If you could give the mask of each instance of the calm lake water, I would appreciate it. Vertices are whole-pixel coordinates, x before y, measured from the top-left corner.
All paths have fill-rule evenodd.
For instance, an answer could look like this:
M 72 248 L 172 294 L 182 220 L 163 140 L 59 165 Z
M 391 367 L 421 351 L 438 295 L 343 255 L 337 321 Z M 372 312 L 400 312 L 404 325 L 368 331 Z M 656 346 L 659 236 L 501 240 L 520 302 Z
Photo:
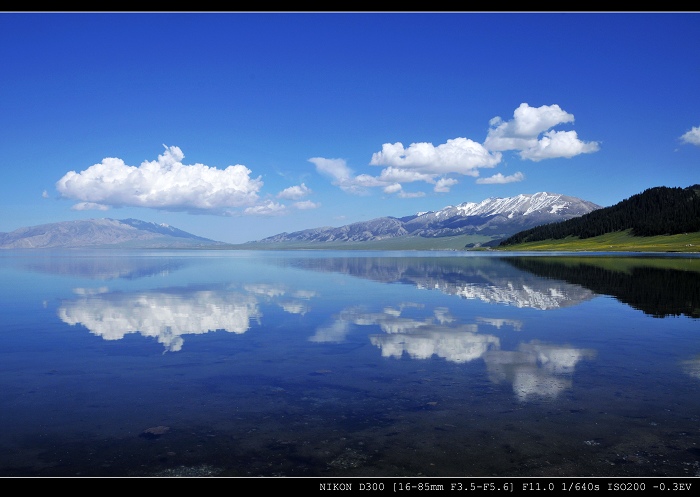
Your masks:
M 700 476 L 700 257 L 651 257 L 597 254 L 589 256 L 508 256 L 479 253 L 165 251 L 1 251 L 0 256 L 0 476 Z

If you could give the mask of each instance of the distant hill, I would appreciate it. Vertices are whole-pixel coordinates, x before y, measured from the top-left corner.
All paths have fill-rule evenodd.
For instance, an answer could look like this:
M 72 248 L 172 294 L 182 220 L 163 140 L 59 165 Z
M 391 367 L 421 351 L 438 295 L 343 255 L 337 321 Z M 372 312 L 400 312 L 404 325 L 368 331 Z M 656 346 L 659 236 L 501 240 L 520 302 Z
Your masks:
M 21 228 L 9 233 L 0 233 L 0 249 L 48 248 L 99 248 L 112 247 L 135 248 L 192 248 L 225 245 L 224 243 L 197 236 L 167 225 L 147 222 L 134 219 L 115 220 L 111 219 L 92 219 L 88 220 L 68 221 Z
M 293 243 L 295 247 L 310 246 L 321 248 L 327 246 L 336 248 L 342 245 L 382 241 L 414 240 L 414 245 L 424 247 L 419 239 L 432 239 L 470 235 L 478 235 L 484 240 L 498 240 L 522 230 L 543 224 L 577 217 L 600 208 L 595 204 L 578 198 L 555 193 L 540 192 L 533 194 L 526 194 L 505 198 L 489 198 L 479 203 L 467 202 L 454 206 L 449 206 L 437 211 L 424 212 L 399 218 L 395 217 L 380 217 L 339 227 L 322 227 L 287 233 L 283 233 L 245 244 L 251 248 L 262 248 L 266 246 L 288 246 Z
M 523 243 L 550 240 L 560 240 L 567 237 L 576 237 L 584 239 L 627 230 L 635 237 L 645 237 L 700 232 L 700 183 L 686 188 L 659 187 L 651 188 L 609 207 L 599 209 L 576 218 L 544 225 L 521 231 L 501 241 L 499 246 L 506 247 Z

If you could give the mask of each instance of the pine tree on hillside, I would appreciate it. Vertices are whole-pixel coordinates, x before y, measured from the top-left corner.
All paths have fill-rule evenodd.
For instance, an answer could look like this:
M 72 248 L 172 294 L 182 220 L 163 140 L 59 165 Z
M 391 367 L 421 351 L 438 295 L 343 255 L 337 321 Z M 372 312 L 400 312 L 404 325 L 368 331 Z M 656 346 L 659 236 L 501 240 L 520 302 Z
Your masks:
M 645 236 L 668 235 L 700 231 L 700 183 L 686 188 L 674 187 L 657 187 L 648 189 L 610 207 L 599 209 L 579 217 L 556 223 L 541 226 L 520 232 L 502 241 L 501 246 L 552 239 L 562 239 L 572 235 L 583 239 L 630 229 L 633 236 Z

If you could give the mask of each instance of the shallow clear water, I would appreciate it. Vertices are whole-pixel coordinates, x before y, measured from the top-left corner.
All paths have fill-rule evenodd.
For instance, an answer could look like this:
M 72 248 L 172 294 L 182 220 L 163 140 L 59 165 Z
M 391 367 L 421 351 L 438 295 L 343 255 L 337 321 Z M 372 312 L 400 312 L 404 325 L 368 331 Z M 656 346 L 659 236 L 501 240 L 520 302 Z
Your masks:
M 0 426 L 0 476 L 524 476 L 700 476 L 700 257 L 509 257 L 477 254 L 372 252 L 104 251 L 86 252 L 0 251 Z

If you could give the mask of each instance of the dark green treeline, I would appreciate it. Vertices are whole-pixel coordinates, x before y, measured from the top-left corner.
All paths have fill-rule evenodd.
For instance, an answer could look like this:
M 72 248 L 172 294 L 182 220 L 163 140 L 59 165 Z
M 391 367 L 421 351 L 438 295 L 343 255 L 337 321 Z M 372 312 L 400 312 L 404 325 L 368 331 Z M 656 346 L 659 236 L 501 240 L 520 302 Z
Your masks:
M 679 316 L 683 315 L 694 318 L 700 318 L 700 271 L 692 270 L 669 269 L 642 264 L 618 270 L 603 267 L 604 262 L 595 258 L 582 258 L 572 261 L 567 258 L 551 257 L 514 257 L 503 259 L 515 267 L 543 277 L 564 281 L 585 287 L 596 293 L 609 295 L 630 306 L 654 317 Z
M 583 239 L 631 229 L 631 234 L 635 236 L 645 236 L 668 235 L 700 231 L 700 183 L 686 188 L 659 187 L 648 189 L 610 207 L 599 209 L 579 217 L 556 223 L 548 224 L 520 232 L 502 241 L 501 246 L 552 239 L 562 239 L 572 235 Z

